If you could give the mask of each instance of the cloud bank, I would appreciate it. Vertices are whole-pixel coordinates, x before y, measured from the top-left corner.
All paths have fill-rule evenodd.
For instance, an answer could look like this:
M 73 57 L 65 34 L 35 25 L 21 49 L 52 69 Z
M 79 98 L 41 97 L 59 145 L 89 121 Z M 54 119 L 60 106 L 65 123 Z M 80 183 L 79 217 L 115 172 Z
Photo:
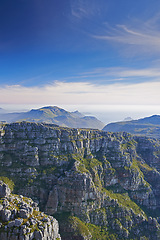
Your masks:
M 160 104 L 159 92 L 160 86 L 160 82 L 149 82 L 133 84 L 109 84 L 105 85 L 92 84 L 88 82 L 63 82 L 57 81 L 52 84 L 41 87 L 25 87 L 18 85 L 6 86 L 0 87 L 0 104 L 38 104 L 47 105 L 78 104 L 113 104 L 122 105 L 126 104 L 139 105 L 139 104 L 144 105 L 156 105 Z

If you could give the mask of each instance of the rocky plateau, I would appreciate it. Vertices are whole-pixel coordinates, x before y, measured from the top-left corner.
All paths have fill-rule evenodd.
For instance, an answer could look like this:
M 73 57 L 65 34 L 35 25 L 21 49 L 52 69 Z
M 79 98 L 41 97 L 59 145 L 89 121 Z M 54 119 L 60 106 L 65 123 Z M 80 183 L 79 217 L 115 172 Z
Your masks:
M 0 174 L 1 178 L 9 179 L 15 185 L 13 192 L 34 200 L 38 205 L 41 211 L 53 216 L 58 220 L 60 227 L 60 233 L 62 240 L 116 239 L 124 239 L 155 240 L 160 239 L 160 227 L 159 223 L 160 211 L 160 140 L 139 136 L 133 136 L 128 133 L 111 133 L 98 130 L 86 129 L 66 128 L 55 126 L 51 124 L 33 123 L 19 122 L 21 123 L 2 124 L 0 132 Z

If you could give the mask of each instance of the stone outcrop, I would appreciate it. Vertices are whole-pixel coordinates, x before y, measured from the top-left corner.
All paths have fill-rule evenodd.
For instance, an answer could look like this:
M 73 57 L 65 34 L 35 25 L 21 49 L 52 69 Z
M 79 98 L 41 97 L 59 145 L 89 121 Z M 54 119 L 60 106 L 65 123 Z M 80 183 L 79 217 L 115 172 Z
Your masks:
M 109 133 L 101 131 L 88 129 L 76 129 L 62 128 L 46 124 L 27 123 L 23 122 L 5 125 L 1 127 L 0 148 L 0 152 L 1 176 L 6 176 L 14 181 L 15 185 L 14 192 L 31 198 L 39 203 L 40 209 L 51 215 L 56 215 L 60 223 L 60 230 L 62 234 L 62 239 L 72 239 L 71 234 L 74 239 L 89 239 L 95 235 L 95 229 L 100 232 L 105 228 L 105 234 L 114 234 L 119 239 L 137 239 L 140 237 L 148 237 L 148 239 L 158 239 L 159 235 L 159 215 L 157 215 L 160 209 L 160 174 L 159 170 L 160 150 L 160 142 L 156 140 L 138 137 L 134 137 L 126 133 Z M 86 235 L 78 229 L 75 236 L 73 233 L 74 226 L 80 226 L 85 229 Z M 29 212 L 22 210 L 20 215 L 28 217 Z M 69 217 L 72 217 L 73 224 L 70 223 Z M 147 219 L 152 214 L 152 218 Z
M 9 196 L 11 192 L 10 189 L 7 185 L 8 184 L 6 184 L 2 181 L 0 181 L 0 198 L 8 197 Z
M 57 220 L 51 216 L 48 216 L 42 212 L 40 212 L 38 206 L 37 208 L 37 203 L 33 202 L 32 199 L 24 197 L 21 195 L 14 195 L 10 194 L 10 190 L 8 186 L 0 180 L 0 190 L 3 194 L 0 198 L 0 240 L 29 240 L 33 239 L 40 240 L 54 240 L 61 239 L 59 233 L 59 226 Z

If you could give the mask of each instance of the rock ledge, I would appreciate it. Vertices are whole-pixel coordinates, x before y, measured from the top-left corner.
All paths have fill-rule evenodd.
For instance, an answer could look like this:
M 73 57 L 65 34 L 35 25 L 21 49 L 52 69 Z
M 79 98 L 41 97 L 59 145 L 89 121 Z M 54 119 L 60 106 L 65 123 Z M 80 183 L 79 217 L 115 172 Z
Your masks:
M 14 195 L 9 192 L 11 192 L 8 186 L 0 180 L 0 240 L 29 240 L 33 239 L 40 240 L 60 240 L 61 238 L 59 234 L 59 226 L 57 220 L 51 216 L 49 216 L 39 211 L 39 208 L 37 207 L 37 203 L 33 202 L 33 200 L 29 198 L 24 197 L 21 195 Z

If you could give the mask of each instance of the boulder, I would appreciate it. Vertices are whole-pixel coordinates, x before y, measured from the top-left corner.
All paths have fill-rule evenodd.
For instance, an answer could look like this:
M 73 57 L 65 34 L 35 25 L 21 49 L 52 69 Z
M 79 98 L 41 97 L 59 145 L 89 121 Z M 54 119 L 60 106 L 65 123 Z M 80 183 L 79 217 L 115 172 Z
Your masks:
M 7 184 L 6 184 L 2 181 L 0 181 L 0 198 L 4 198 L 9 196 L 11 192 L 11 191 Z

